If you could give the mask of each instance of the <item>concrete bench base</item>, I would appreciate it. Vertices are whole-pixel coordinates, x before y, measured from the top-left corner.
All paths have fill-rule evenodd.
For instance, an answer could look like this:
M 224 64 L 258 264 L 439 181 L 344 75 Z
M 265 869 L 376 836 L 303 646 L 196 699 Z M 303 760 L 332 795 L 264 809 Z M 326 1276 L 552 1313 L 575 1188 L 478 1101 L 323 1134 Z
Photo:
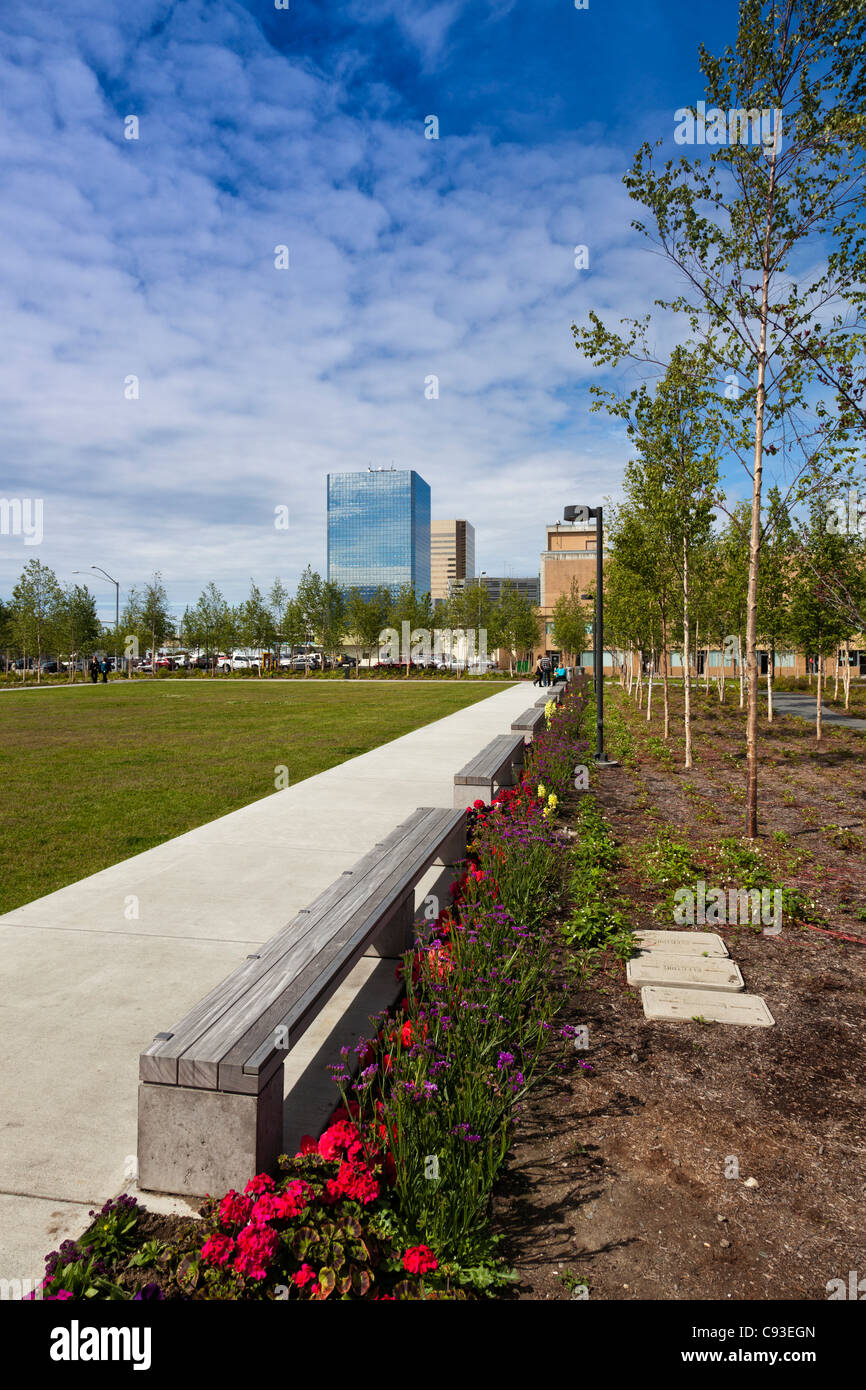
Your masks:
M 327 1067 L 339 1060 L 342 1045 L 353 1049 L 361 1037 L 371 1036 L 370 1018 L 395 1004 L 404 990 L 395 974 L 399 961 L 367 955 L 356 966 L 285 1060 L 284 1068 L 279 1068 L 260 1096 L 139 1083 L 139 1190 L 201 1198 L 243 1188 L 252 1176 L 262 1171 L 274 1172 L 280 1153 L 295 1154 L 305 1133 L 318 1137 L 341 1100 Z M 356 1069 L 357 1060 L 353 1052 L 346 1060 Z
M 274 1169 L 283 1144 L 283 1069 L 279 1066 L 259 1096 L 174 1086 L 139 1083 L 138 1128 L 139 1186 L 144 1190 L 199 1196 L 220 1195 L 233 1188 L 240 1191 L 254 1174 Z

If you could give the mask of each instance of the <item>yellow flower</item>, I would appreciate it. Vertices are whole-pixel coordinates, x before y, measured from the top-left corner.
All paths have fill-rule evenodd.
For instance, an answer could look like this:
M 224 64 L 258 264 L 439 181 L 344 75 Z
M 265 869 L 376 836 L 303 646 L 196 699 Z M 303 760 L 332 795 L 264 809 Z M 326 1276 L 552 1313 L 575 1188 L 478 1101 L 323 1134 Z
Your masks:
M 551 810 L 555 810 L 558 805 L 558 797 L 552 792 L 548 798 L 548 806 Z
M 545 799 L 546 795 L 546 790 L 543 784 L 538 785 L 537 792 L 539 799 Z

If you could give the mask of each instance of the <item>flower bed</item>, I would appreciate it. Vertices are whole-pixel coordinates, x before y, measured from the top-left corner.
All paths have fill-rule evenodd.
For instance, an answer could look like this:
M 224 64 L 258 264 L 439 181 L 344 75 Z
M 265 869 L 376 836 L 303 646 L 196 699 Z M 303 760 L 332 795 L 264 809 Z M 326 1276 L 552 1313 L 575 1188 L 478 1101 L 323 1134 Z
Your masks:
M 180 1241 L 135 1243 L 132 1199 L 120 1198 L 122 1221 L 109 1203 L 86 1236 L 50 1257 L 44 1296 L 137 1297 L 339 1299 L 465 1298 L 487 1295 L 510 1280 L 489 1228 L 490 1193 L 510 1145 L 514 1115 L 529 1087 L 558 1064 L 575 1030 L 554 1026 L 563 991 L 554 982 L 554 954 L 563 935 L 555 919 L 568 889 L 571 844 L 555 824 L 560 800 L 571 786 L 575 759 L 587 745 L 579 739 L 583 697 L 571 691 L 561 706 L 547 705 L 547 726 L 533 742 L 520 784 L 470 808 L 468 858 L 447 906 L 434 914 L 400 968 L 407 992 L 396 1014 L 379 1018 L 374 1036 L 358 1044 L 358 1075 L 350 1071 L 348 1050 L 333 1071 L 343 1102 L 321 1139 L 305 1138 L 298 1156 L 281 1159 L 282 1178 L 257 1175 L 244 1191 L 205 1202 L 203 1223 L 191 1224 Z

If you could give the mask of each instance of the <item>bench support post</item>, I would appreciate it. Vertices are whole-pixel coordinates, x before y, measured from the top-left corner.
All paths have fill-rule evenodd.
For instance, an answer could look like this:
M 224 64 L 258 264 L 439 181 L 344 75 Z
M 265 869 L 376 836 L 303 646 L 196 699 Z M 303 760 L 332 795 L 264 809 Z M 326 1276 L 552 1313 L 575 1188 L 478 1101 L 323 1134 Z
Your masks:
M 486 781 L 469 784 L 455 784 L 454 793 L 454 809 L 464 809 L 472 805 L 476 799 L 482 800 L 488 805 L 492 800 L 494 785 L 494 779 L 487 779 Z
M 397 959 L 412 946 L 415 911 L 415 891 L 413 887 L 397 906 L 381 930 L 377 932 L 365 954 L 369 956 Z
M 138 1185 L 145 1190 L 192 1196 L 220 1195 L 232 1188 L 241 1192 L 250 1178 L 260 1172 L 274 1172 L 283 1142 L 283 1066 L 278 1066 L 258 1096 L 140 1082 L 138 1114 Z

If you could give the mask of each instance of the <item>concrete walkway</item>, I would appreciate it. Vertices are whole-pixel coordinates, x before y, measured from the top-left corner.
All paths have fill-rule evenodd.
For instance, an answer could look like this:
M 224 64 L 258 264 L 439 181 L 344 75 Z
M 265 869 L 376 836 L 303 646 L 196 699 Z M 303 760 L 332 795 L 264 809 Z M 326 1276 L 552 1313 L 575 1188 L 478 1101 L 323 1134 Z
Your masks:
M 124 1190 L 133 1190 L 139 1052 L 338 876 L 420 805 L 451 807 L 454 772 L 534 701 L 537 691 L 526 681 L 400 738 L 0 917 L 0 1034 L 4 1043 L 0 1079 L 0 1279 L 42 1277 L 42 1256 L 87 1228 L 89 1209 Z
M 817 718 L 816 697 L 806 692 L 779 692 L 773 691 L 773 708 L 776 715 L 791 715 L 805 719 L 814 724 Z M 854 730 L 866 730 L 866 719 L 855 717 L 827 706 L 822 701 L 822 724 L 828 724 L 844 726 Z

